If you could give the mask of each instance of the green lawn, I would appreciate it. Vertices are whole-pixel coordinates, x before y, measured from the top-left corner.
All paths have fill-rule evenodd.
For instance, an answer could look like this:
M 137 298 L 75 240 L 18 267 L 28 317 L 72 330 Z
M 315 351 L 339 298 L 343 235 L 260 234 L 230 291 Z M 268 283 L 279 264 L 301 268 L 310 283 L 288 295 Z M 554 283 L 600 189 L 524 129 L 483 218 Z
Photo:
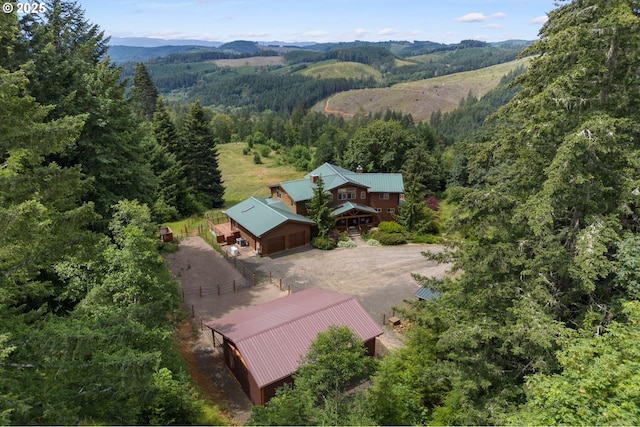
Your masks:
M 218 161 L 225 187 L 225 206 L 221 209 L 214 209 L 207 212 L 205 216 L 213 218 L 220 216 L 224 209 L 230 207 L 251 196 L 260 197 L 270 197 L 269 186 L 283 181 L 299 179 L 306 173 L 297 171 L 293 166 L 285 164 L 281 161 L 282 155 L 273 152 L 267 157 L 261 157 L 263 164 L 254 164 L 253 150 L 249 155 L 243 155 L 243 149 L 247 147 L 247 143 L 231 143 L 218 145 L 219 157 Z M 206 218 L 198 217 L 193 217 L 165 224 L 172 228 L 175 238 L 184 236 L 201 226 L 206 226 Z

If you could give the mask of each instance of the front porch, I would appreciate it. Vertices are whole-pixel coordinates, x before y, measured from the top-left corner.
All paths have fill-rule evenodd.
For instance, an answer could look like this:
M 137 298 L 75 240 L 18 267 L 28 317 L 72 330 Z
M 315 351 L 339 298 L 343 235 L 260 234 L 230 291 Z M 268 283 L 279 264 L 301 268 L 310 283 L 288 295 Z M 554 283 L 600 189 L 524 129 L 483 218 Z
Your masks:
M 347 231 L 351 234 L 361 234 L 367 232 L 379 222 L 376 210 L 367 206 L 350 202 L 346 202 L 338 206 L 331 212 L 336 221 L 336 229 L 343 231 Z

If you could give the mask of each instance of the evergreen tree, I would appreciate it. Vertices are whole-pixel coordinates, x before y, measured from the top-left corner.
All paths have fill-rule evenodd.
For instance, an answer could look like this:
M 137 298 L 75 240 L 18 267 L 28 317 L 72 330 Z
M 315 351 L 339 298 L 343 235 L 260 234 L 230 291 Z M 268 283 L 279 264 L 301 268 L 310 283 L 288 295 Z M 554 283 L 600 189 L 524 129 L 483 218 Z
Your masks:
M 634 0 L 582 0 L 565 2 L 551 13 L 539 39 L 524 54 L 536 54 L 527 72 L 516 80 L 523 89 L 493 117 L 491 128 L 469 146 L 469 180 L 475 185 L 466 191 L 453 226 L 468 238 L 457 246 L 455 267 L 461 276 L 441 282 L 421 278 L 420 283 L 443 294 L 435 301 L 416 303 L 404 315 L 436 337 L 435 356 L 422 367 L 434 375 L 438 372 L 446 386 L 438 396 L 430 396 L 430 424 L 502 424 L 524 398 L 526 375 L 553 373 L 558 367 L 556 338 L 587 320 L 595 327 L 605 327 L 609 314 L 619 311 L 617 299 L 628 297 L 623 288 L 617 287 L 614 255 L 623 231 L 635 231 L 640 217 L 637 209 L 639 118 L 640 20 Z
M 205 205 L 209 207 L 221 207 L 224 203 L 224 189 L 221 174 L 218 165 L 218 153 L 215 140 L 208 126 L 208 122 L 205 117 L 204 111 L 198 101 L 190 105 L 185 119 L 183 131 L 183 143 L 179 158 L 184 166 L 188 184 L 202 197 Z
M 192 194 L 192 190 L 187 183 L 184 168 L 178 159 L 178 151 L 180 147 L 180 139 L 170 118 L 166 107 L 161 98 L 158 98 L 153 123 L 154 142 L 150 144 L 151 162 L 154 172 L 158 179 L 158 191 L 154 211 L 158 216 L 160 211 L 166 211 L 165 217 L 172 215 L 172 208 L 176 208 L 180 216 L 188 216 L 197 212 L 198 210 Z
M 156 109 L 156 105 L 158 98 L 158 92 L 149 75 L 144 63 L 137 63 L 135 71 L 130 96 L 130 100 L 132 107 L 134 113 L 139 120 L 149 121 L 152 120 Z
M 140 142 L 142 138 L 136 122 L 124 97 L 124 87 L 119 81 L 119 71 L 103 59 L 107 54 L 108 41 L 98 27 L 85 20 L 83 11 L 75 2 L 52 0 L 44 14 L 30 14 L 23 19 L 22 24 L 27 46 L 24 62 L 30 61 L 24 67 L 29 79 L 28 91 L 41 103 L 54 105 L 46 119 L 55 119 L 69 115 L 88 114 L 82 133 L 75 144 L 56 156 L 57 163 L 66 167 L 79 166 L 91 188 L 84 199 L 94 201 L 98 213 L 108 216 L 112 205 L 123 197 L 136 198 L 143 202 L 150 202 L 156 184 L 155 179 L 145 160 Z
M 329 201 L 328 193 L 324 190 L 324 182 L 321 176 L 318 176 L 313 191 L 313 195 L 308 204 L 308 217 L 315 222 L 318 228 L 318 235 L 325 238 L 335 226 L 335 220 L 331 215 L 331 210 L 328 205 Z
M 410 232 L 421 234 L 437 233 L 439 230 L 437 213 L 427 207 L 424 196 L 424 192 L 420 190 L 420 185 L 415 181 L 409 184 L 405 196 L 404 203 L 398 208 L 398 212 L 394 219 L 406 230 Z

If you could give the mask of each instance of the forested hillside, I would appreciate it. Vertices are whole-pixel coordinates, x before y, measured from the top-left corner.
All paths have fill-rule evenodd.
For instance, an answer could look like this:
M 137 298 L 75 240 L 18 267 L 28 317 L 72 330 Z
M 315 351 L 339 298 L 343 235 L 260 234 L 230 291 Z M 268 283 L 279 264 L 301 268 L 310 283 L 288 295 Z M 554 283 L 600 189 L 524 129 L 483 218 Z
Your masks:
M 185 51 L 150 59 L 145 62 L 154 83 L 169 102 L 192 102 L 198 99 L 204 105 L 227 111 L 237 108 L 247 108 L 254 113 L 268 109 L 289 114 L 297 107 L 309 107 L 336 93 L 353 89 L 387 87 L 397 83 L 412 81 L 477 69 L 514 60 L 527 42 L 517 42 L 497 46 L 475 41 L 464 41 L 455 45 L 443 45 L 429 42 L 347 43 L 280 48 L 262 47 L 253 42 L 239 41 L 223 45 L 218 48 L 202 48 L 196 51 L 186 51 L 187 47 L 179 47 Z M 223 59 L 270 56 L 283 55 L 284 65 L 278 65 L 226 67 L 216 65 L 213 61 Z M 370 67 L 370 71 L 355 75 L 345 74 L 343 69 L 336 67 L 334 71 L 330 71 L 331 63 L 355 63 Z M 122 78 L 132 78 L 135 63 L 123 63 L 122 68 Z M 321 73 L 312 71 L 320 64 L 326 67 Z M 133 49 L 134 54 L 142 54 Z
M 107 49 L 101 29 L 85 20 L 82 11 L 74 2 L 50 1 L 44 15 L 25 15 L 19 23 L 16 14 L 0 14 L 0 267 L 0 423 L 21 425 L 134 424 L 164 424 L 221 423 L 224 418 L 204 417 L 204 402 L 195 392 L 172 335 L 181 318 L 179 288 L 164 265 L 156 237 L 158 216 L 179 209 L 163 200 L 165 188 L 158 187 L 164 178 L 184 198 L 194 198 L 180 213 L 187 216 L 199 200 L 212 204 L 205 189 L 187 190 L 179 184 L 184 173 L 149 127 L 138 125 L 146 112 L 139 108 L 134 116 L 119 80 L 119 72 L 108 63 L 99 61 Z M 169 170 L 175 173 L 171 178 L 161 175 Z

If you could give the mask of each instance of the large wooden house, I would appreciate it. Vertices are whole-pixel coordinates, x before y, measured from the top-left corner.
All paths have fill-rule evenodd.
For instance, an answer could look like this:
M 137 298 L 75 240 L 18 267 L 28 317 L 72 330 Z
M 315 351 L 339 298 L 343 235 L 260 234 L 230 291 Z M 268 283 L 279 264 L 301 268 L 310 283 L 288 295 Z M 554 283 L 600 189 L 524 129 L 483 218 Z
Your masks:
M 367 228 L 382 221 L 393 220 L 393 215 L 397 211 L 404 188 L 402 175 L 398 173 L 363 173 L 360 167 L 355 173 L 331 164 L 325 163 L 306 175 L 303 179 L 283 182 L 270 187 L 272 199 L 283 201 L 295 213 L 303 216 L 307 215 L 307 204 L 312 197 L 318 177 L 322 177 L 325 191 L 329 194 L 329 204 L 338 227 L 350 227 Z
M 271 198 L 249 198 L 225 211 L 230 223 L 219 225 L 209 224 L 220 242 L 232 243 L 237 239 L 241 239 L 263 256 L 305 245 L 310 243 L 313 223 L 307 216 L 307 204 L 312 197 L 318 178 L 322 177 L 324 189 L 329 195 L 329 204 L 338 229 L 365 231 L 381 222 L 393 219 L 393 214 L 397 212 L 404 189 L 402 175 L 397 173 L 363 173 L 360 167 L 355 173 L 331 164 L 325 163 L 309 173 L 302 179 L 283 182 L 270 186 Z

